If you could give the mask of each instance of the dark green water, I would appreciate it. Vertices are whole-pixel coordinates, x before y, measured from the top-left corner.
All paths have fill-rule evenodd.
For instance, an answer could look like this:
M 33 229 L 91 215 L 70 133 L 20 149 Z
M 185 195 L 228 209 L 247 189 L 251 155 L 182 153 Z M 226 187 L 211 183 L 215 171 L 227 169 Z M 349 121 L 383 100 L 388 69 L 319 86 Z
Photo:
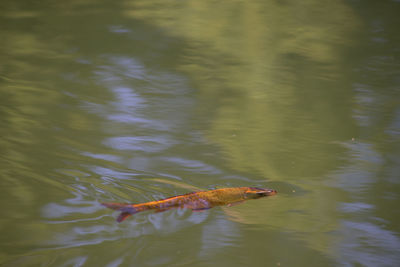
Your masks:
M 6 1 L 0 3 L 0 166 L 0 266 L 328 266 L 400 266 L 400 1 L 316 1 L 174 1 L 154 0 L 132 1 Z M 252 186 L 275 188 L 279 195 L 228 208 L 218 207 L 198 214 L 187 210 L 172 210 L 161 213 L 140 213 L 119 224 L 114 221 L 118 214 L 100 206 L 99 202 L 110 201 L 140 203 L 197 190 L 233 186 Z

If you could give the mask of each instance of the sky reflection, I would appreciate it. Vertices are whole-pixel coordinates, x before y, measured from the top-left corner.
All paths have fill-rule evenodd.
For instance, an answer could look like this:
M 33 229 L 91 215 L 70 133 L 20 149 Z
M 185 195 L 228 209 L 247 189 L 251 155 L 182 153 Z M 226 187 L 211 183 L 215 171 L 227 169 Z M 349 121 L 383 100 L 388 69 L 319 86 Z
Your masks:
M 400 261 L 400 255 L 398 251 L 400 247 L 400 238 L 394 233 L 385 229 L 375 223 L 343 221 L 340 232 L 343 239 L 339 248 L 340 252 L 339 262 L 344 266 L 359 265 L 371 267 L 380 266 L 396 266 Z

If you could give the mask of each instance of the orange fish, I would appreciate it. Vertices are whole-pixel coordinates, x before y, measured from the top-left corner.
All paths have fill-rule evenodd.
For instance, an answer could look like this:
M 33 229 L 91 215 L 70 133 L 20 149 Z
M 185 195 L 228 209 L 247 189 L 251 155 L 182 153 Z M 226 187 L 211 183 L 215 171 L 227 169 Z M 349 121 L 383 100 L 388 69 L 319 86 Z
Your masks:
M 227 205 L 230 206 L 237 204 L 249 199 L 256 199 L 262 197 L 275 195 L 278 191 L 271 189 L 267 189 L 252 187 L 236 187 L 234 188 L 224 188 L 206 191 L 193 192 L 160 200 L 137 204 L 111 203 L 102 203 L 103 206 L 116 210 L 121 211 L 121 213 L 117 219 L 117 222 L 121 222 L 130 216 L 136 213 L 147 210 L 154 210 L 157 212 L 161 212 L 173 208 L 188 208 L 194 211 L 202 211 L 217 206 Z

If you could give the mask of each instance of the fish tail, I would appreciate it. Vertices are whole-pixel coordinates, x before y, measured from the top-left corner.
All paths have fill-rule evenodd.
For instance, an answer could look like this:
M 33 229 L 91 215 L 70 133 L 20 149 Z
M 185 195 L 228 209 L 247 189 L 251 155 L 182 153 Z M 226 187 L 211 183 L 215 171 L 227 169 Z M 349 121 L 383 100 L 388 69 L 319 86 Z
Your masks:
M 138 205 L 127 204 L 121 203 L 102 203 L 102 205 L 106 207 L 114 210 L 121 211 L 121 212 L 117 219 L 116 218 L 117 222 L 121 222 L 125 220 L 128 217 L 134 214 L 143 210 L 138 207 Z

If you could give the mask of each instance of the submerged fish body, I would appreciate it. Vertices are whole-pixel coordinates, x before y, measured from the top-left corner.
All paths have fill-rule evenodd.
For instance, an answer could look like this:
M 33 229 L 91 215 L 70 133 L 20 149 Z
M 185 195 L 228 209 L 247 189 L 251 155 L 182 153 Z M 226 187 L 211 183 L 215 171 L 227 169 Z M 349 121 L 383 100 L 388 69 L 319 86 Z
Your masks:
M 160 200 L 137 204 L 113 203 L 102 203 L 103 206 L 116 210 L 121 211 L 121 213 L 117 219 L 118 222 L 121 222 L 130 216 L 136 213 L 147 210 L 154 210 L 157 212 L 161 212 L 173 208 L 186 208 L 191 209 L 194 211 L 202 211 L 217 206 L 227 205 L 229 206 L 237 204 L 249 199 L 256 199 L 262 197 L 275 195 L 278 192 L 272 189 L 267 189 L 252 187 L 237 187 L 233 188 L 224 188 L 206 191 L 193 192 Z

